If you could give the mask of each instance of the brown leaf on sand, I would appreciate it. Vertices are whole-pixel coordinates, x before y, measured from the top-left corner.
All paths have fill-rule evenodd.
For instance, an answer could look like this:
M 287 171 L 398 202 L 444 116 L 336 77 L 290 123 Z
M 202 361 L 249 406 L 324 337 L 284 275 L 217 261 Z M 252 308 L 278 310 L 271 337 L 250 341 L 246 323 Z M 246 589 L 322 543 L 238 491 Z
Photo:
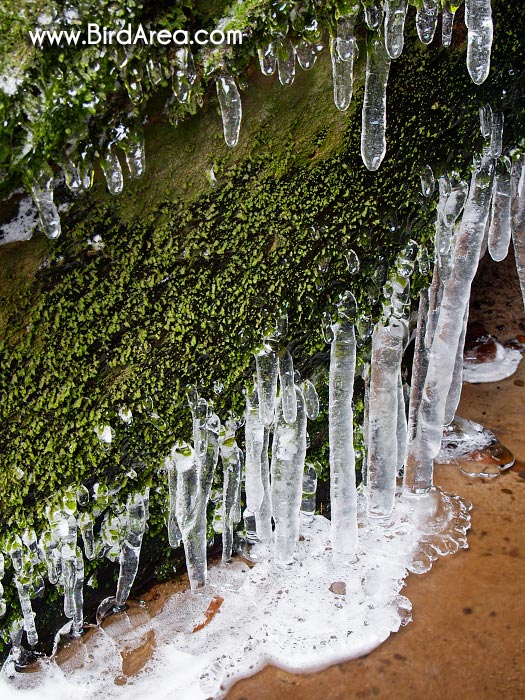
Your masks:
M 151 657 L 154 649 L 156 645 L 155 640 L 155 633 L 151 629 L 147 634 L 143 636 L 138 646 L 131 648 L 126 648 L 121 651 L 122 663 L 122 672 L 123 676 L 132 676 L 137 674 L 145 665 Z
M 207 609 L 204 614 L 204 620 L 195 626 L 192 631 L 194 633 L 204 628 L 213 618 L 219 610 L 224 600 L 221 596 L 214 596 L 210 602 Z

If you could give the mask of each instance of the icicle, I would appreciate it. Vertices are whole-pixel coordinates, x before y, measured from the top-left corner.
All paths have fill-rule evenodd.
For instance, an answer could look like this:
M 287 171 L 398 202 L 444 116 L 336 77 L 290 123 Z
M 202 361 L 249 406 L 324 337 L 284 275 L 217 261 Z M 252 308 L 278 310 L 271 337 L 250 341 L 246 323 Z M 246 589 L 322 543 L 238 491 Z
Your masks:
M 178 101 L 182 103 L 187 103 L 192 86 L 196 78 L 196 74 L 194 66 L 193 56 L 188 47 L 184 46 L 177 49 L 175 56 L 175 70 L 173 74 L 172 85 L 173 92 Z
M 416 433 L 417 419 L 419 411 L 428 364 L 428 350 L 425 341 L 426 330 L 429 317 L 429 311 L 428 294 L 424 291 L 420 292 L 418 315 L 412 369 L 410 392 L 409 410 L 407 432 L 407 442 L 413 441 Z
M 435 186 L 435 182 L 434 175 L 432 169 L 429 165 L 425 165 L 423 169 L 420 174 L 421 187 L 421 191 L 424 197 L 428 197 L 432 196 Z
M 124 151 L 127 165 L 132 178 L 137 179 L 143 176 L 146 168 L 145 153 L 145 147 L 144 136 L 140 127 L 136 126 L 129 130 L 127 138 L 120 144 Z
M 42 229 L 47 237 L 51 239 L 55 239 L 59 237 L 61 232 L 61 227 L 59 214 L 53 199 L 53 184 L 54 180 L 52 171 L 48 164 L 44 162 L 33 177 L 30 188 L 33 200 L 38 212 Z
M 442 44 L 445 48 L 451 46 L 453 27 L 456 9 L 455 0 L 451 0 L 454 2 L 454 7 L 451 6 L 451 2 L 446 2 L 442 12 Z
M 362 111 L 361 154 L 365 166 L 373 172 L 378 169 L 386 153 L 386 91 L 390 66 L 390 60 L 386 52 L 382 38 L 378 35 L 374 35 L 368 43 L 364 101 Z
M 437 24 L 439 0 L 423 0 L 422 4 L 418 9 L 416 13 L 416 24 L 418 36 L 421 42 L 425 44 L 429 44 L 432 42 L 435 32 Z
M 257 48 L 261 71 L 266 76 L 273 75 L 275 72 L 277 63 L 275 41 L 270 41 L 266 46 Z
M 15 576 L 15 582 L 23 618 L 24 622 L 24 626 L 27 636 L 28 643 L 33 647 L 38 643 L 38 636 L 35 623 L 35 616 L 31 605 L 32 583 L 31 576 L 26 573 L 17 573 Z
M 298 62 L 300 66 L 303 70 L 310 70 L 314 65 L 317 59 L 318 52 L 317 50 L 317 46 L 309 42 L 304 38 L 295 46 L 295 51 Z
M 207 570 L 206 549 L 206 510 L 210 495 L 214 472 L 218 459 L 220 422 L 216 414 L 211 414 L 206 423 L 206 452 L 202 460 L 185 444 L 177 446 L 174 453 L 178 477 L 177 486 L 177 520 L 182 534 L 191 589 L 195 590 L 206 585 Z
M 511 163 L 509 158 L 505 157 L 497 163 L 492 208 L 492 214 L 488 242 L 489 253 L 494 261 L 499 262 L 507 257 L 511 236 Z
M 406 408 L 401 372 L 399 372 L 398 377 L 397 400 L 397 424 L 396 428 L 397 444 L 397 449 L 396 472 L 397 476 L 401 475 L 405 461 L 407 445 L 407 431 Z
M 277 59 L 277 65 L 279 81 L 283 86 L 289 86 L 294 82 L 295 74 L 295 49 L 290 39 L 286 37 L 283 37 L 278 40 L 276 53 Z
M 353 34 L 354 17 L 346 17 L 339 20 L 337 26 L 337 36 L 330 39 L 330 49 L 332 65 L 333 81 L 334 103 L 339 110 L 344 111 L 349 107 L 352 98 L 353 90 L 353 72 L 354 58 L 357 53 L 357 46 L 355 38 Z
M 268 452 L 269 442 L 269 431 L 266 427 L 264 430 L 263 444 L 261 456 L 261 475 L 263 487 L 263 499 L 259 510 L 256 516 L 256 528 L 257 538 L 264 543 L 270 542 L 272 537 L 272 506 L 270 476 L 270 468 Z
M 100 160 L 101 167 L 106 180 L 108 191 L 113 195 L 119 194 L 123 189 L 123 177 L 122 168 L 118 157 L 114 149 L 110 143 Z
M 347 263 L 347 269 L 350 274 L 355 274 L 359 271 L 360 267 L 360 263 L 359 258 L 356 252 L 351 248 L 345 255 L 346 265 Z
M 520 285 L 524 307 L 525 307 L 525 156 L 522 152 L 512 165 L 511 178 L 511 226 L 516 264 Z
M 257 388 L 259 399 L 259 416 L 262 424 L 267 427 L 271 426 L 274 421 L 279 367 L 278 355 L 275 351 L 269 348 L 264 347 L 255 355 L 257 378 Z
M 384 30 L 385 34 L 384 41 L 388 56 L 392 59 L 396 59 L 401 55 L 404 43 L 404 27 L 408 4 L 408 0 L 386 0 L 385 7 L 385 25 Z
M 165 465 L 168 477 L 168 483 L 169 499 L 167 524 L 169 545 L 173 548 L 179 547 L 182 539 L 182 534 L 178 524 L 176 508 L 177 500 L 177 472 L 174 459 L 174 453 L 177 447 L 173 447 L 170 457 L 165 458 Z
M 297 410 L 296 395 L 294 381 L 294 375 L 293 360 L 288 350 L 284 350 L 279 359 L 279 368 L 280 390 L 282 409 L 284 420 L 288 423 L 295 423 L 297 415 Z
M 88 154 L 87 151 L 83 151 L 80 155 L 78 166 L 78 171 L 81 182 L 82 188 L 83 190 L 87 190 L 91 188 L 93 183 L 94 177 L 94 172 L 93 163 L 91 158 Z
M 65 184 L 71 192 L 76 193 L 82 189 L 82 183 L 77 167 L 68 159 L 65 163 L 63 167 L 65 180 Z
M 502 153 L 503 141 L 503 136 L 504 116 L 502 112 L 493 112 L 492 117 L 490 140 L 490 152 L 492 157 L 496 159 L 500 157 Z
M 92 516 L 86 512 L 82 512 L 78 517 L 78 525 L 83 542 L 85 556 L 89 560 L 95 559 L 96 554 L 93 527 L 94 524 Z
M 357 500 L 355 474 L 355 457 L 353 435 L 353 414 L 352 403 L 356 354 L 356 347 L 354 323 L 357 309 L 355 299 L 348 292 L 339 307 L 340 320 L 332 325 L 333 339 L 331 345 L 329 381 L 329 438 L 331 525 L 333 551 L 336 558 L 343 558 L 349 561 L 355 559 L 357 546 Z
M 404 321 L 391 316 L 384 326 L 380 321 L 375 328 L 372 341 L 372 351 L 369 408 L 368 462 L 367 485 L 368 512 L 371 517 L 388 517 L 393 510 L 395 493 L 398 457 L 397 431 L 398 419 L 398 380 L 407 327 Z
M 463 381 L 464 348 L 469 314 L 469 304 L 467 304 L 462 324 L 462 329 L 456 352 L 456 358 L 450 387 L 447 399 L 445 411 L 444 426 L 449 425 L 453 420 L 460 400 Z
M 126 534 L 121 546 L 119 558 L 120 568 L 115 599 L 117 608 L 124 608 L 134 582 L 138 569 L 142 540 L 146 525 L 146 511 L 144 501 L 141 494 L 131 494 L 128 498 L 126 508 Z
M 372 4 L 368 3 L 364 5 L 364 11 L 365 21 L 368 28 L 374 30 L 379 30 L 382 25 L 383 21 L 383 5 L 381 0 L 374 0 Z
M 309 420 L 316 420 L 319 414 L 319 398 L 315 387 L 310 380 L 305 380 L 302 385 L 301 389 L 302 389 L 305 401 L 305 408 L 307 416 Z
M 208 434 L 206 430 L 206 422 L 209 416 L 209 409 L 207 401 L 203 397 L 199 397 L 196 390 L 187 394 L 188 401 L 192 415 L 192 429 L 195 458 L 200 465 L 205 458 L 207 450 L 207 440 Z
M 467 65 L 469 73 L 474 83 L 478 85 L 484 82 L 488 75 L 490 68 L 490 62 L 493 33 L 493 26 L 491 8 L 491 0 L 465 0 L 465 21 L 468 31 L 467 56 Z
M 264 488 L 261 470 L 265 428 L 260 419 L 259 399 L 256 386 L 254 392 L 246 391 L 245 436 L 245 480 L 246 506 L 248 510 L 256 515 L 262 504 L 264 496 Z
M 224 73 L 218 76 L 216 83 L 217 93 L 222 117 L 224 138 L 227 145 L 233 147 L 237 144 L 239 136 L 242 116 L 242 105 L 240 95 L 236 84 L 231 75 Z
M 310 524 L 313 520 L 315 515 L 316 505 L 317 476 L 317 472 L 315 468 L 311 463 L 307 462 L 304 469 L 302 485 L 302 493 L 301 512 L 303 516 L 303 521 Z
M 227 428 L 221 429 L 220 438 L 220 451 L 223 468 L 222 537 L 222 563 L 231 561 L 234 527 L 240 520 L 241 474 L 242 467 L 241 452 L 235 440 L 235 432 L 238 426 L 234 421 L 227 421 Z
M 289 564 L 293 559 L 294 552 L 299 533 L 300 521 L 300 510 L 302 498 L 302 483 L 306 450 L 306 426 L 307 422 L 303 395 L 299 388 L 295 387 L 296 394 L 297 414 L 296 423 L 290 424 L 284 420 L 281 399 L 277 403 L 277 411 L 276 424 L 272 448 L 271 479 L 271 488 L 274 522 L 275 520 L 274 545 L 274 554 L 277 561 Z
M 454 249 L 454 263 L 449 277 L 444 281 L 442 297 L 436 328 L 433 335 L 426 378 L 417 423 L 416 435 L 409 444 L 407 461 L 405 469 L 405 489 L 412 493 L 426 493 L 432 485 L 433 459 L 439 450 L 445 417 L 446 404 L 453 376 L 456 354 L 451 348 L 457 349 L 463 327 L 463 320 L 470 293 L 470 289 L 477 267 L 482 240 L 487 222 L 492 192 L 493 176 L 493 160 L 488 156 L 484 156 L 479 169 L 473 173 L 471 185 Z
M 129 98 L 134 105 L 140 105 L 144 98 L 144 94 L 142 86 L 142 70 L 135 66 L 127 66 L 125 70 L 123 70 L 123 75 L 124 83 L 128 92 Z

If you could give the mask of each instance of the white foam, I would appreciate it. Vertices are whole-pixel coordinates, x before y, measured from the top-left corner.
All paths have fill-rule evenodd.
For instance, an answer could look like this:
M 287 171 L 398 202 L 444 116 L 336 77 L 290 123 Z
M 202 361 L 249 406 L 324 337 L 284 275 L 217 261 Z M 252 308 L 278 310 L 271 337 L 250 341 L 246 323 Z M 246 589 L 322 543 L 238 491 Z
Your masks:
M 261 560 L 250 569 L 244 562 L 210 568 L 208 586 L 197 593 L 185 591 L 174 594 L 156 617 L 150 617 L 146 608 L 130 621 L 126 612 L 110 619 L 109 624 L 81 644 L 75 663 L 67 660 L 60 667 L 48 660 L 40 673 L 16 674 L 10 685 L 0 681 L 1 700 L 53 700 L 117 698 L 143 698 L 197 700 L 222 697 L 236 680 L 252 674 L 268 662 L 293 672 L 310 672 L 369 652 L 410 620 L 411 601 L 399 594 L 409 571 L 421 573 L 430 569 L 434 559 L 467 546 L 465 534 L 470 521 L 468 504 L 435 488 L 425 497 L 403 497 L 398 492 L 393 516 L 384 520 L 365 519 L 363 499 L 359 504 L 359 560 L 349 565 L 334 564 L 330 543 L 330 522 L 317 515 L 309 527 L 304 521 L 294 563 L 280 566 L 265 557 L 268 550 L 261 548 L 253 553 Z M 122 677 L 122 648 L 136 649 L 153 629 L 156 649 L 144 669 L 121 686 L 115 685 L 115 678 Z M 193 631 L 204 618 L 211 600 L 219 595 L 224 601 L 210 622 L 198 631 Z M 347 589 L 345 594 L 331 592 L 330 588 L 335 582 Z

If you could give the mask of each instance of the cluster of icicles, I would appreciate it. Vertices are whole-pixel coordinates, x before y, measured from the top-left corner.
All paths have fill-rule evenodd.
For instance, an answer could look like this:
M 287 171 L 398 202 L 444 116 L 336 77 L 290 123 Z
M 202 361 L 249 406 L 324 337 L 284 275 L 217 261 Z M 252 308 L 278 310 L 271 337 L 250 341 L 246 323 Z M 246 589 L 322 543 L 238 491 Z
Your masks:
M 373 172 L 378 169 L 386 153 L 386 93 L 391 60 L 399 58 L 403 49 L 405 20 L 408 9 L 408 0 L 376 0 L 363 4 L 365 24 L 373 33 L 368 36 L 364 100 L 362 110 L 361 153 L 365 166 Z M 312 20 L 294 46 L 288 35 L 288 20 L 268 43 L 258 49 L 261 71 L 266 76 L 277 72 L 280 83 L 286 87 L 294 82 L 296 62 L 305 70 L 312 68 L 322 48 L 322 33 L 317 20 Z M 344 111 L 350 106 L 353 92 L 353 71 L 358 52 L 355 27 L 361 11 L 361 4 L 357 1 L 351 10 L 336 19 L 336 32 L 330 38 L 330 51 L 332 60 L 334 101 L 337 108 Z M 489 74 L 493 28 L 490 0 L 465 0 L 465 19 L 468 31 L 467 66 L 473 81 L 480 85 Z M 117 145 L 124 151 L 131 177 L 138 178 L 145 172 L 144 140 L 140 129 L 120 126 L 115 130 L 116 136 L 107 143 L 100 159 L 109 192 L 115 195 L 123 190 L 123 172 L 116 150 Z M 241 97 L 235 80 L 225 69 L 216 75 L 216 88 L 222 117 L 224 138 L 228 146 L 236 146 L 239 137 L 242 115 Z M 53 171 L 45 164 L 34 175 L 30 188 L 40 219 L 42 229 L 49 238 L 57 238 L 61 231 L 59 212 L 53 200 Z M 181 104 L 187 103 L 197 76 L 192 53 L 186 46 L 176 51 L 172 82 L 173 95 Z M 66 184 L 73 193 L 91 187 L 93 179 L 93 162 L 88 150 L 79 154 L 77 164 L 69 160 L 63 166 Z M 416 13 L 416 24 L 419 39 L 427 45 L 433 40 L 441 7 L 441 0 L 424 0 Z M 442 44 L 450 46 L 455 12 L 459 8 L 460 1 L 446 3 L 442 10 Z M 139 105 L 143 98 L 139 77 L 130 69 L 124 79 L 131 101 Z M 159 67 L 150 62 L 147 67 L 152 84 L 158 84 L 162 78 Z
M 433 489 L 433 461 L 439 451 L 444 427 L 453 420 L 460 396 L 463 350 L 471 284 L 481 257 L 487 248 L 495 261 L 504 258 L 513 237 L 520 281 L 525 291 L 525 156 L 514 154 L 514 160 L 501 156 L 503 120 L 487 106 L 481 110 L 481 130 L 486 140 L 482 155 L 475 158 L 470 185 L 454 175 L 440 177 L 435 242 L 435 263 L 431 286 L 420 294 L 410 390 L 402 381 L 401 361 L 410 336 L 410 279 L 416 260 L 425 257 L 411 240 L 400 254 L 384 286 L 382 316 L 375 326 L 359 316 L 355 298 L 349 290 L 340 296 L 336 317 L 329 320 L 324 334 L 331 346 L 329 376 L 329 438 L 331 535 L 335 562 L 353 562 L 358 548 L 358 516 L 355 468 L 353 397 L 356 362 L 356 327 L 363 348 L 371 339 L 370 360 L 362 366 L 365 391 L 363 478 L 368 516 L 378 522 L 391 517 L 397 498 L 425 498 Z M 293 561 L 302 513 L 312 517 L 315 509 L 316 471 L 306 457 L 308 445 L 307 422 L 319 416 L 319 398 L 311 380 L 301 381 L 285 342 L 287 319 L 284 314 L 255 354 L 256 376 L 246 391 L 246 409 L 242 419 L 231 417 L 222 424 L 211 404 L 195 391 L 188 395 L 193 421 L 193 444 L 177 441 L 164 463 L 169 489 L 167 521 L 170 546 L 183 546 L 192 591 L 205 586 L 207 574 L 207 513 L 210 500 L 214 503 L 223 543 L 222 561 L 231 561 L 237 523 L 241 522 L 241 490 L 244 482 L 245 508 L 243 515 L 247 542 L 263 542 L 270 557 L 283 566 Z M 38 538 L 33 530 L 8 534 L 1 547 L 11 560 L 22 616 L 11 625 L 12 659 L 22 662 L 26 653 L 21 643 L 24 630 L 30 647 L 38 642 L 31 599 L 43 591 L 42 571 L 64 594 L 64 613 L 71 621 L 61 632 L 82 633 L 84 560 L 105 556 L 121 565 L 116 594 L 100 603 L 97 618 L 124 607 L 137 573 L 142 539 L 148 520 L 149 490 L 131 494 L 125 503 L 98 483 L 90 493 L 85 486 L 70 487 L 46 510 L 50 528 Z M 435 184 L 430 167 L 421 177 L 423 195 L 431 197 Z M 220 455 L 222 466 L 222 492 L 212 487 Z M 236 433 L 244 423 L 245 456 L 237 444 Z M 111 442 L 111 428 L 96 428 L 101 442 Z M 352 250 L 347 257 L 350 272 L 359 264 Z M 120 419 L 131 423 L 131 412 L 120 410 Z M 453 550 L 466 545 L 465 540 L 449 543 Z M 396 483 L 403 474 L 401 497 Z M 3 575 L 4 561 L 0 554 L 0 571 Z M 89 510 L 90 496 L 95 505 Z

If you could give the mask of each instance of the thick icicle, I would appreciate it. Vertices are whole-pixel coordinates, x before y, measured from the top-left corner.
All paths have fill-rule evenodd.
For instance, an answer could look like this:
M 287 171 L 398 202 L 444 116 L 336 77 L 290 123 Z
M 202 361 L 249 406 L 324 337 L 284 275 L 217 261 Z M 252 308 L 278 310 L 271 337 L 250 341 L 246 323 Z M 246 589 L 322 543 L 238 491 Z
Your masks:
M 296 395 L 294 381 L 294 373 L 293 360 L 288 350 L 284 350 L 279 359 L 279 369 L 280 389 L 283 417 L 287 423 L 295 423 L 297 415 L 297 408 Z
M 289 86 L 294 82 L 295 76 L 295 49 L 290 39 L 286 37 L 280 37 L 277 43 L 277 50 L 276 54 L 277 58 L 277 65 L 279 81 L 283 86 Z
M 142 540 L 146 525 L 146 513 L 144 501 L 141 494 L 136 493 L 129 495 L 126 508 L 127 513 L 126 520 L 126 534 L 121 546 L 121 550 L 119 558 L 120 568 L 116 594 L 116 604 L 118 608 L 123 608 L 128 598 L 138 570 Z
M 432 485 L 433 460 L 439 450 L 445 417 L 446 404 L 453 376 L 456 354 L 449 349 L 458 347 L 463 325 L 464 314 L 469 298 L 471 285 L 477 268 L 482 241 L 487 223 L 492 193 L 494 161 L 488 156 L 483 156 L 480 166 L 473 174 L 469 193 L 455 245 L 452 271 L 444 283 L 439 315 L 430 350 L 428 368 L 417 423 L 416 435 L 409 444 L 405 475 L 405 489 L 412 493 L 426 493 Z
M 78 517 L 78 527 L 81 534 L 84 547 L 84 551 L 85 555 L 88 560 L 94 560 L 96 555 L 93 527 L 94 523 L 93 518 L 90 513 L 83 511 Z
M 217 93 L 222 117 L 224 138 L 227 145 L 233 147 L 237 144 L 239 136 L 242 116 L 242 106 L 240 94 L 236 84 L 231 75 L 224 73 L 218 76 L 216 83 Z
M 393 511 L 396 485 L 398 454 L 397 432 L 398 420 L 398 380 L 407 327 L 404 321 L 391 316 L 385 324 L 378 322 L 373 334 L 369 404 L 369 417 L 367 490 L 368 512 L 371 517 L 388 517 Z
M 356 347 L 354 323 L 356 311 L 356 303 L 352 295 L 348 294 L 346 298 L 347 304 L 340 306 L 340 320 L 332 325 L 333 339 L 331 343 L 329 382 L 329 451 L 330 473 L 331 533 L 334 556 L 349 561 L 355 559 L 357 546 L 357 501 L 355 471 L 355 457 L 353 435 L 353 414 L 352 403 L 356 354 Z
M 277 63 L 275 41 L 270 41 L 267 45 L 258 48 L 258 54 L 261 71 L 265 76 L 273 75 L 275 72 Z
M 488 242 L 488 250 L 493 260 L 497 262 L 501 261 L 507 257 L 511 236 L 511 164 L 509 158 L 503 158 L 497 163 L 496 170 L 492 208 L 492 214 Z
M 421 42 L 425 44 L 429 44 L 432 42 L 436 29 L 438 16 L 439 0 L 423 0 L 422 4 L 418 9 L 416 13 L 416 25 L 418 36 Z
M 279 373 L 279 362 L 277 353 L 272 349 L 264 347 L 255 355 L 257 378 L 257 388 L 259 399 L 259 414 L 262 424 L 267 427 L 271 426 L 274 421 L 276 401 L 278 375 Z
M 491 9 L 491 0 L 465 0 L 465 21 L 468 31 L 467 56 L 467 65 L 469 73 L 474 83 L 478 85 L 484 82 L 488 75 L 490 68 L 490 62 L 493 33 L 493 25 Z
M 388 56 L 392 59 L 396 59 L 401 55 L 404 44 L 404 28 L 408 5 L 408 0 L 386 0 L 385 7 L 385 11 L 384 42 Z
M 330 50 L 332 63 L 333 79 L 334 103 L 339 110 L 345 111 L 350 104 L 353 92 L 353 70 L 354 60 L 357 54 L 357 44 L 354 32 L 354 26 L 357 15 L 357 8 L 352 15 L 338 17 L 336 25 L 336 36 L 330 39 Z
M 511 227 L 514 250 L 518 274 L 524 307 L 525 307 L 525 154 L 522 153 L 512 164 L 511 179 Z
M 206 585 L 207 571 L 206 546 L 207 542 L 206 533 L 206 510 L 210 495 L 215 468 L 217 464 L 219 451 L 219 436 L 220 422 L 216 414 L 211 414 L 206 423 L 206 452 L 203 458 L 199 460 L 195 450 L 195 464 L 191 464 L 194 460 L 193 454 L 185 449 L 181 451 L 178 447 L 175 453 L 178 474 L 177 493 L 177 520 L 182 533 L 187 566 L 191 589 L 195 590 Z M 179 454 L 185 459 L 176 459 Z
M 44 163 L 34 177 L 30 187 L 33 200 L 38 212 L 42 229 L 47 237 L 51 239 L 55 239 L 59 237 L 61 232 L 61 227 L 59 214 L 53 199 L 53 182 L 54 180 L 52 171 L 48 164 Z
M 235 440 L 235 432 L 238 426 L 234 421 L 228 421 L 225 428 L 221 428 L 220 439 L 220 452 L 223 468 L 223 490 L 222 513 L 222 563 L 230 562 L 232 557 L 234 525 L 240 521 L 241 475 L 242 465 L 241 452 Z
M 106 180 L 108 190 L 112 195 L 116 195 L 122 192 L 124 183 L 122 169 L 119 159 L 113 146 L 109 144 L 100 160 L 101 167 Z
M 382 37 L 376 34 L 369 41 L 367 49 L 367 59 L 365 83 L 365 91 L 362 112 L 361 153 L 364 164 L 369 170 L 374 171 L 378 169 L 386 153 L 386 93 L 390 64 L 390 59 L 386 51 Z
M 285 564 L 292 562 L 300 526 L 300 512 L 302 497 L 302 484 L 306 450 L 306 431 L 307 421 L 303 395 L 299 388 L 295 386 L 297 410 L 296 422 L 290 424 L 285 421 L 282 409 L 282 401 L 278 400 L 275 432 L 272 446 L 271 483 L 273 514 L 275 525 L 274 554 L 277 561 Z
M 68 159 L 63 166 L 65 180 L 65 184 L 71 192 L 76 193 L 82 189 L 82 182 L 77 168 L 72 161 Z

